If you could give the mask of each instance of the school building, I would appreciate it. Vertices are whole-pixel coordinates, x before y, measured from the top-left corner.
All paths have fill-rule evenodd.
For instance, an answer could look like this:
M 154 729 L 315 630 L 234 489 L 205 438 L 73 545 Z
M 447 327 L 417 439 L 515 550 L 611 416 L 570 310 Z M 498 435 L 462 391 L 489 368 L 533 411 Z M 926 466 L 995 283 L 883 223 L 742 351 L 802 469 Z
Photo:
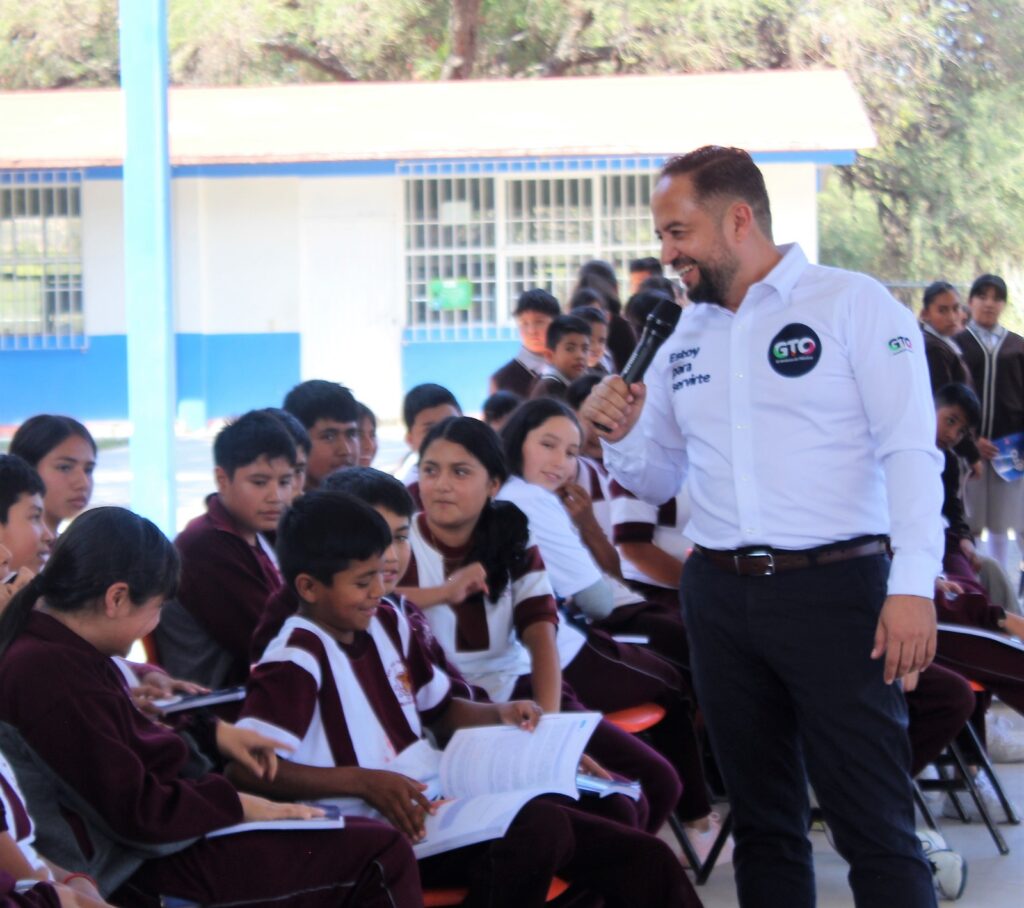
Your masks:
M 682 75 L 507 81 L 171 89 L 169 99 L 178 416 L 189 427 L 279 401 L 295 382 L 312 376 L 342 381 L 384 419 L 398 417 L 403 391 L 424 380 L 449 385 L 468 411 L 480 407 L 489 374 L 515 353 L 517 334 L 509 312 L 522 289 L 542 285 L 564 300 L 580 263 L 598 256 L 623 269 L 630 258 L 657 253 L 647 204 L 656 170 L 668 155 L 710 143 L 745 147 L 762 164 L 772 201 L 777 241 L 799 241 L 814 261 L 817 250 L 816 196 L 821 168 L 852 163 L 856 151 L 876 144 L 870 122 L 847 75 L 833 71 Z M 0 93 L 0 424 L 13 424 L 38 411 L 61 412 L 89 420 L 124 420 L 128 413 L 122 217 L 123 101 L 117 89 Z

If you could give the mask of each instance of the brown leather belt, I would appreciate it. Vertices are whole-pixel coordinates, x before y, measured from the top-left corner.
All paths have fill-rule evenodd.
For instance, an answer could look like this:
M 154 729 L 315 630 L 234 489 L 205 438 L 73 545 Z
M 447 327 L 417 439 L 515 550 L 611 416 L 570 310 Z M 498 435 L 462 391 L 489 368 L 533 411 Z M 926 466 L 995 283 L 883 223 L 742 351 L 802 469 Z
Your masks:
M 767 576 L 781 572 L 831 564 L 851 559 L 881 554 L 890 554 L 889 537 L 881 536 L 859 537 L 859 538 L 816 548 L 803 550 L 784 550 L 765 547 L 754 547 L 732 550 L 712 550 L 696 544 L 694 548 L 716 568 L 741 576 Z

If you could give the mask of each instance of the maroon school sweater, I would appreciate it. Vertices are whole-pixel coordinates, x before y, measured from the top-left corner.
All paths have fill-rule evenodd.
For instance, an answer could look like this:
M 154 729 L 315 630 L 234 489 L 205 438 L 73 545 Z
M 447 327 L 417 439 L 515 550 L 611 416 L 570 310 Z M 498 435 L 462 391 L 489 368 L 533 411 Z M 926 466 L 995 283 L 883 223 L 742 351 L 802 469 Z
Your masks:
M 250 545 L 242 536 L 230 515 L 215 494 L 207 498 L 207 512 L 191 521 L 174 541 L 181 556 L 182 568 L 177 600 L 222 648 L 231 654 L 234 661 L 225 683 L 230 684 L 243 683 L 248 676 L 251 640 L 268 598 L 281 587 L 283 582 L 279 572 L 260 545 Z
M 49 615 L 33 611 L 24 630 L 0 660 L 0 720 L 15 726 L 29 746 L 59 775 L 97 810 L 113 831 L 128 840 L 143 843 L 171 843 L 195 837 L 242 820 L 242 808 L 237 792 L 225 778 L 212 772 L 192 781 L 179 776 L 189 759 L 188 745 L 173 731 L 149 719 L 132 703 L 122 676 L 109 657 Z

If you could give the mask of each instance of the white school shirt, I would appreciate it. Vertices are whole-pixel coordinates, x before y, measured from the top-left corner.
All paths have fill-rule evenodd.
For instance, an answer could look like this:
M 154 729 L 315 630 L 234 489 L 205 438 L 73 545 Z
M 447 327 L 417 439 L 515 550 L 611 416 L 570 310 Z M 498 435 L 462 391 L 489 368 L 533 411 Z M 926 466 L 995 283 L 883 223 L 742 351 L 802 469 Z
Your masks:
M 636 542 L 651 543 L 682 562 L 686 559 L 692 544 L 683 531 L 690 518 L 690 503 L 688 491 L 685 486 L 676 496 L 657 506 L 638 498 L 614 480 L 611 485 L 611 514 L 613 522 L 613 541 L 619 550 L 622 576 L 627 579 L 665 588 L 665 584 L 647 575 L 625 556 L 621 547 L 623 543 Z
M 27 811 L 27 802 L 18 785 L 14 771 L 4 755 L 0 752 L 0 806 L 3 812 L 3 820 L 6 830 L 16 843 L 24 858 L 34 871 L 45 871 L 48 879 L 53 880 L 51 873 L 34 848 L 34 825 Z
M 895 552 L 888 583 L 889 593 L 931 597 L 943 554 L 941 458 L 935 444 L 935 415 L 923 345 L 913 316 L 876 281 L 865 275 L 810 264 L 796 244 L 779 248 L 784 257 L 765 278 L 751 286 L 736 314 L 715 304 L 697 304 L 684 309 L 673 336 L 661 347 L 646 375 L 647 399 L 637 426 L 617 444 L 603 442 L 606 468 L 621 484 L 645 500 L 658 504 L 677 494 L 688 474 L 693 515 L 685 531 L 695 543 L 716 550 L 762 545 L 795 551 L 871 534 L 889 534 Z

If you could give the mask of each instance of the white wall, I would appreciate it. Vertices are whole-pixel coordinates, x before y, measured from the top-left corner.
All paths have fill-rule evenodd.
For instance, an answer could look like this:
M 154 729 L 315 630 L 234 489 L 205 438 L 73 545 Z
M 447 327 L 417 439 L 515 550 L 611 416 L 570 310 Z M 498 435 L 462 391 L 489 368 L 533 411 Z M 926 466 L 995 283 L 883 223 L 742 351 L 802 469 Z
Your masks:
M 816 164 L 770 164 L 761 166 L 769 196 L 772 213 L 774 240 L 778 243 L 798 242 L 811 262 L 816 262 L 818 257 L 817 195 Z
M 124 296 L 124 249 L 122 187 L 121 181 L 86 181 L 82 185 L 81 205 L 82 215 L 82 247 L 86 332 L 93 335 L 125 334 L 126 320 Z
M 402 184 L 398 177 L 304 179 L 299 186 L 302 323 L 302 378 L 321 378 L 343 382 L 383 420 L 399 417 L 402 397 L 401 366 L 401 337 L 403 325 Z

